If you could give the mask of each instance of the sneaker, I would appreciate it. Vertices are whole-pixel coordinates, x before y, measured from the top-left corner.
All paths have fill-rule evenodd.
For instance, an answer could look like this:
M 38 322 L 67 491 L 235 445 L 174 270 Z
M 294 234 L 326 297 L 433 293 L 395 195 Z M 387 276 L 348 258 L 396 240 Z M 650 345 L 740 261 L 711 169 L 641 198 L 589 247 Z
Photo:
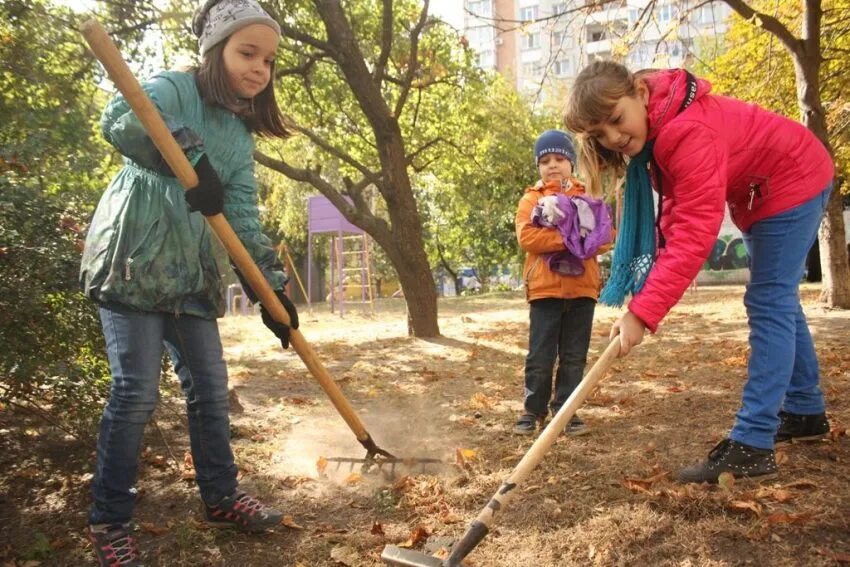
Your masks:
M 830 431 L 830 425 L 825 413 L 810 415 L 801 415 L 780 411 L 779 415 L 781 422 L 775 437 L 775 443 L 782 443 L 817 440 L 824 438 Z
M 100 567 L 143 567 L 135 538 L 129 535 L 129 524 L 116 524 L 108 525 L 90 525 L 88 536 L 91 541 Z
M 575 414 L 571 419 L 569 423 L 565 428 L 564 433 L 571 436 L 581 436 L 590 433 L 590 430 L 582 419 L 581 419 Z
M 517 420 L 513 432 L 520 435 L 532 435 L 535 433 L 538 423 L 542 421 L 542 418 L 530 413 L 525 413 Z
M 244 532 L 259 532 L 280 524 L 283 513 L 266 506 L 256 499 L 241 491 L 236 491 L 230 496 L 224 498 L 215 506 L 205 505 L 205 519 L 208 524 L 217 527 L 232 527 Z
M 684 483 L 717 483 L 721 473 L 729 472 L 736 478 L 745 478 L 760 477 L 767 479 L 777 477 L 777 468 L 774 450 L 756 448 L 730 439 L 724 439 L 709 454 L 707 460 L 680 470 L 677 475 L 677 481 Z

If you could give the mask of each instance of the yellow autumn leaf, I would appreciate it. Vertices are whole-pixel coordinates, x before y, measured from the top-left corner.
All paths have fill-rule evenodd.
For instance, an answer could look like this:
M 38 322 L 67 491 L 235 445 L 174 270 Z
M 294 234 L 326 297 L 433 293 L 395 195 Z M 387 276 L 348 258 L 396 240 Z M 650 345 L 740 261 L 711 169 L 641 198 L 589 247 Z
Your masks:
M 324 457 L 320 456 L 317 461 L 316 466 L 317 470 L 320 475 L 324 475 L 328 464 L 328 460 Z
M 289 515 L 285 515 L 281 521 L 281 524 L 289 528 L 299 530 L 303 530 L 304 528 L 296 523 L 293 518 L 293 517 Z
M 352 472 L 354 473 L 349 474 L 344 481 L 346 485 L 352 486 L 361 482 L 363 478 L 360 473 Z

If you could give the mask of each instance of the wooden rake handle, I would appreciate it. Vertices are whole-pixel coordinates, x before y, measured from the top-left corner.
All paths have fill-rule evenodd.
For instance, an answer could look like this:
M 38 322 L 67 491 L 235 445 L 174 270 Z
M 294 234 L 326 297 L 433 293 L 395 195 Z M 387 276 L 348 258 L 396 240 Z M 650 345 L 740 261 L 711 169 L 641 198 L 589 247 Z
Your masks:
M 159 113 L 127 65 L 114 42 L 96 19 L 90 19 L 81 26 L 81 32 L 95 55 L 104 67 L 115 85 L 121 92 L 169 166 L 185 189 L 193 188 L 199 183 L 194 169 L 175 140 Z M 232 228 L 221 213 L 205 219 L 221 241 L 233 261 L 265 307 L 276 321 L 288 325 L 290 321 L 288 314 Z M 347 399 L 321 363 L 313 350 L 298 330 L 290 329 L 290 343 L 296 352 L 328 396 L 335 407 L 361 443 L 368 448 L 375 446 L 364 426 Z
M 621 338 L 617 335 L 610 343 L 593 366 L 514 469 L 470 526 L 462 538 L 453 548 L 450 557 L 443 563 L 448 567 L 456 567 L 478 544 L 486 536 L 494 522 L 497 513 L 503 511 L 515 494 L 518 487 L 538 465 L 552 445 L 561 434 L 577 410 L 584 402 L 604 376 L 620 352 Z

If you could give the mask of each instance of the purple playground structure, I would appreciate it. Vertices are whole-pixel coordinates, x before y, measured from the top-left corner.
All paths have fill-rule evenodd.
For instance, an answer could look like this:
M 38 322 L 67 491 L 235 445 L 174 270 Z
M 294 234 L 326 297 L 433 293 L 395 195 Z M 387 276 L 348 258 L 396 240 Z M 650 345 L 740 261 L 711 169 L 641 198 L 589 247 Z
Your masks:
M 331 233 L 329 258 L 330 262 L 329 293 L 327 297 L 332 313 L 338 307 L 340 316 L 344 316 L 346 302 L 366 306 L 371 310 L 374 308 L 369 245 L 369 237 L 363 230 L 347 221 L 340 211 L 324 196 L 308 197 L 308 244 L 307 248 L 308 260 L 308 304 L 312 305 L 313 251 L 313 235 Z M 359 300 L 346 298 L 347 289 L 359 289 Z

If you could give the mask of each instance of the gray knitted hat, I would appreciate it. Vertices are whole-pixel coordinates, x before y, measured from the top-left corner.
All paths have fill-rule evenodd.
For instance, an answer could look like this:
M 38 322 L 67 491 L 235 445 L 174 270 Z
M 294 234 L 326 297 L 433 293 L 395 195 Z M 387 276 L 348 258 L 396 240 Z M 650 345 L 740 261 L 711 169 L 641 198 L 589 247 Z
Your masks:
M 263 24 L 269 26 L 280 36 L 280 26 L 259 4 L 256 0 L 208 0 L 194 14 L 192 22 L 192 30 L 198 38 L 201 57 L 211 48 L 237 31 L 252 24 Z

